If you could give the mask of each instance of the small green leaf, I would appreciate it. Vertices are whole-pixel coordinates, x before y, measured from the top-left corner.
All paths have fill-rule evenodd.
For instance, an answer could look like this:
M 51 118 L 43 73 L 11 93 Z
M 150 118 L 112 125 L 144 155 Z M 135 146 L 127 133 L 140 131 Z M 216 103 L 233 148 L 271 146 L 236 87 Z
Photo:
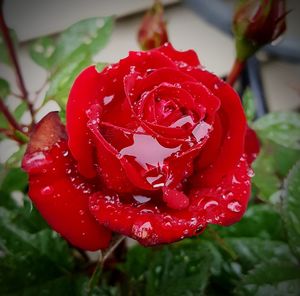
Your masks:
M 255 107 L 254 100 L 253 96 L 254 96 L 250 88 L 247 88 L 243 96 L 243 106 L 246 116 L 248 122 L 252 122 L 254 120 L 255 116 Z
M 28 106 L 26 102 L 22 101 L 16 108 L 14 112 L 14 116 L 17 121 L 19 121 L 24 114 L 27 110 Z
M 266 140 L 266 139 L 274 142 L 285 147 L 300 150 L 300 114 L 293 112 L 278 112 L 274 113 L 270 113 L 259 119 L 254 123 L 253 127 L 258 133 L 261 139 Z
M 48 70 L 49 69 L 53 66 L 53 61 L 54 61 L 53 57 L 56 47 L 55 43 L 53 38 L 49 37 L 44 37 L 37 39 L 32 43 L 30 44 L 29 51 L 31 58 L 39 65 L 44 68 Z
M 10 87 L 9 83 L 5 80 L 1 78 L 0 79 L 0 98 L 3 99 L 9 95 L 10 93 Z
M 256 267 L 247 274 L 243 279 L 238 286 L 235 294 L 241 296 L 254 296 L 264 296 L 268 295 L 277 296 L 298 296 L 300 289 L 300 271 L 299 266 L 289 263 L 281 262 L 269 263 L 264 263 Z
M 11 65 L 11 61 L 9 56 L 8 54 L 7 47 L 3 39 L 3 35 L 1 34 L 0 34 L 0 63 L 3 63 L 7 65 Z M 17 43 L 17 37 L 15 31 L 11 29 L 9 29 L 9 32 L 15 47 L 16 47 Z
M 282 212 L 286 228 L 289 243 L 292 249 L 299 259 L 300 257 L 300 160 L 293 168 L 286 179 L 284 184 L 284 188 L 282 208 Z
M 96 17 L 94 18 L 86 19 L 78 22 L 74 24 L 64 31 L 59 37 L 57 41 L 57 47 L 53 55 L 53 57 L 55 64 L 61 63 L 75 51 L 78 51 L 80 53 L 84 53 L 90 57 L 100 51 L 107 43 L 112 32 L 113 24 L 113 17 L 106 17 L 102 18 Z

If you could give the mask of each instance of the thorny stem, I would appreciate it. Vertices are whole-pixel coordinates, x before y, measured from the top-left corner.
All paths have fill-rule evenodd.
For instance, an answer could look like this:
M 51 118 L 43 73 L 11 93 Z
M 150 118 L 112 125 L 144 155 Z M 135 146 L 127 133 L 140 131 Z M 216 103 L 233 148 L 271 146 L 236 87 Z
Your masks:
M 5 42 L 8 52 L 9 56 L 14 67 L 15 72 L 20 90 L 22 94 L 22 98 L 27 104 L 32 117 L 32 121 L 34 122 L 34 112 L 32 103 L 28 100 L 28 93 L 26 89 L 24 81 L 18 61 L 17 57 L 11 37 L 7 26 L 4 19 L 3 6 L 4 1 L 0 0 L 0 27 L 3 37 L 3 41 Z
M 100 251 L 99 259 L 96 266 L 94 271 L 90 279 L 88 286 L 88 296 L 90 293 L 97 284 L 99 282 L 99 278 L 101 274 L 103 268 L 104 262 L 105 262 L 107 258 L 109 258 L 112 254 L 125 238 L 125 236 L 121 235 L 117 235 L 119 236 L 115 236 L 110 245 L 104 252 Z
M 245 66 L 245 61 L 241 61 L 237 59 L 236 59 L 230 72 L 227 78 L 226 82 L 232 86 L 233 86 L 239 77 Z

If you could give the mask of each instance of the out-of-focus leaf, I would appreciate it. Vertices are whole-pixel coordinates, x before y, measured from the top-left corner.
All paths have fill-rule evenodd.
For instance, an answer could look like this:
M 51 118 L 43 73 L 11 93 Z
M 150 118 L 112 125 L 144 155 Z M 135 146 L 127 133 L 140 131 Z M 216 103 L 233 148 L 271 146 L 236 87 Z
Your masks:
M 65 109 L 65 107 L 70 89 L 75 79 L 81 71 L 92 63 L 91 59 L 83 52 L 83 53 L 77 55 L 77 54 L 69 58 L 67 63 L 65 63 L 64 67 L 60 67 L 54 75 L 52 76 L 50 85 L 46 95 L 46 101 L 55 100 L 59 104 L 62 109 Z
M 19 168 L 12 168 L 14 169 L 10 169 L 4 178 L 0 187 L 0 189 L 6 192 L 11 192 L 17 190 L 22 191 L 26 188 L 28 183 L 28 179 L 27 175 L 24 171 Z
M 0 96 L 2 99 L 9 95 L 10 93 L 10 87 L 9 82 L 2 78 L 0 78 Z
M 8 159 L 5 164 L 7 168 L 19 168 L 21 164 L 21 161 L 24 155 L 26 149 L 26 145 L 22 145 L 19 149 L 19 150 L 12 154 Z
M 289 262 L 297 264 L 297 259 L 293 255 L 290 250 L 289 246 L 284 242 L 279 241 L 265 240 L 258 238 L 245 238 L 227 238 L 226 241 L 236 253 L 238 257 L 237 261 L 240 263 L 244 270 L 250 270 L 256 265 L 260 263 L 265 261 L 266 263 L 276 261 Z
M 248 209 L 241 221 L 229 227 L 213 226 L 219 233 L 221 237 L 253 237 L 260 238 L 268 240 L 272 240 L 285 241 L 285 232 L 284 228 L 283 223 L 279 214 L 270 206 L 265 204 L 266 205 L 254 205 L 249 208 Z
M 55 52 L 53 54 L 53 59 L 56 64 L 60 63 L 76 51 L 77 51 L 79 55 L 83 54 L 90 56 L 90 57 L 100 51 L 107 43 L 112 32 L 113 24 L 113 17 L 96 17 L 94 18 L 86 19 L 78 22 L 74 24 L 64 31 L 59 37 L 56 43 L 57 45 Z
M 295 296 L 299 295 L 300 289 L 300 271 L 299 266 L 289 263 L 281 262 L 269 263 L 264 263 L 256 267 L 247 274 L 239 284 L 235 294 L 237 295 L 244 296 L 248 295 L 251 296 L 263 296 L 267 295 L 278 296 Z
M 243 106 L 246 116 L 248 122 L 252 122 L 254 120 L 255 116 L 255 107 L 253 95 L 252 90 L 248 88 L 245 92 L 243 96 Z
M 14 112 L 14 116 L 17 121 L 19 121 L 23 115 L 27 110 L 28 106 L 26 102 L 22 101 L 17 107 Z
M 253 126 L 254 128 L 262 139 L 267 139 L 285 147 L 300 150 L 300 114 L 293 112 L 278 112 L 274 113 L 270 113 L 262 117 L 256 121 Z
M 5 42 L 4 44 L 3 36 L 4 35 L 0 34 L 0 63 L 3 63 L 7 65 L 11 65 L 11 61 L 9 56 L 8 53 L 7 48 Z M 15 47 L 17 44 L 17 37 L 15 31 L 11 29 L 9 29 L 9 32 Z
M 284 188 L 282 208 L 282 212 L 286 228 L 289 243 L 292 249 L 299 259 L 300 257 L 300 160 L 293 168 L 285 181 Z
M 272 154 L 274 161 L 274 168 L 277 174 L 282 177 L 286 177 L 288 173 L 290 170 L 299 159 L 300 161 L 300 150 L 289 148 L 287 148 L 281 145 L 276 144 L 272 144 Z
M 47 229 L 49 228 L 47 224 L 35 207 L 33 205 L 31 201 L 28 197 L 29 196 L 24 196 L 23 201 L 23 205 L 20 205 L 12 211 L 10 216 L 11 222 L 12 223 L 17 227 L 30 233 L 36 233 L 42 230 Z
M 255 174 L 252 180 L 253 184 L 258 188 L 258 196 L 262 199 L 267 201 L 271 196 L 275 192 L 279 190 L 281 183 L 276 173 L 275 168 L 275 163 L 274 165 L 275 159 L 271 155 L 267 153 L 266 149 L 262 149 L 259 155 L 252 165 Z
M 37 288 L 68 274 L 69 270 L 73 269 L 73 260 L 68 246 L 66 242 L 55 234 L 50 230 L 44 230 L 35 234 L 31 234 L 17 227 L 13 222 L 11 218 L 11 213 L 7 210 L 0 207 L 0 248 L 2 253 L 0 263 L 0 295 L 33 295 L 25 292 L 37 289 Z
M 4 207 L 8 209 L 12 209 L 11 210 L 15 209 L 16 205 L 15 201 L 11 198 L 10 194 L 1 190 L 0 191 L 0 207 Z
M 53 57 L 56 47 L 54 39 L 50 37 L 42 37 L 37 39 L 30 45 L 29 50 L 30 55 L 33 60 L 39 65 L 44 68 L 48 70 L 49 69 L 53 66 L 53 61 L 54 61 Z

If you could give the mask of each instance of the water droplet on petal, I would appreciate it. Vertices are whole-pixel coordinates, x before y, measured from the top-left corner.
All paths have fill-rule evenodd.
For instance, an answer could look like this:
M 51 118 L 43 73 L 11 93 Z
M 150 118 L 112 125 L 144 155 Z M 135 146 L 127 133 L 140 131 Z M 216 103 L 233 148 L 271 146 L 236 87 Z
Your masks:
M 133 225 L 132 230 L 133 234 L 137 237 L 143 239 L 147 238 L 152 230 L 153 229 L 151 224 L 150 222 L 146 222 L 141 225 L 135 224 Z
M 41 194 L 44 195 L 49 195 L 53 194 L 54 190 L 52 186 L 47 186 L 42 189 L 41 190 Z
M 205 204 L 203 208 L 205 209 L 203 210 L 205 210 L 210 207 L 213 207 L 218 206 L 218 202 L 214 200 L 211 200 L 206 203 Z
M 232 211 L 237 213 L 241 211 L 242 207 L 242 205 L 237 201 L 234 201 L 230 202 L 227 206 L 228 209 Z

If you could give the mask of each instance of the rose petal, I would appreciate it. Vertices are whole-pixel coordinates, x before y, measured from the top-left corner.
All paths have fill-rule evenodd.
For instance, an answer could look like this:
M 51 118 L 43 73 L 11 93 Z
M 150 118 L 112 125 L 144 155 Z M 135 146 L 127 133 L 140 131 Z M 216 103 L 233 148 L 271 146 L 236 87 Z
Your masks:
M 198 69 L 193 70 L 188 73 L 193 76 L 206 85 L 215 96 L 219 98 L 221 102 L 221 106 L 218 112 L 220 119 L 224 135 L 219 154 L 211 164 L 209 168 L 202 172 L 201 177 L 201 186 L 212 186 L 218 183 L 226 173 L 234 168 L 244 152 L 244 143 L 246 128 L 246 118 L 239 98 L 235 91 L 226 83 L 221 80 L 216 76 L 204 70 Z
M 177 66 L 180 68 L 186 68 L 189 66 L 196 67 L 200 66 L 200 62 L 196 53 L 192 50 L 183 51 L 179 51 L 175 50 L 173 46 L 169 43 L 165 43 L 162 47 L 158 48 L 159 51 L 170 58 L 171 59 L 176 62 Z
M 245 142 L 245 152 L 247 156 L 247 160 L 249 165 L 255 160 L 260 150 L 260 144 L 259 140 L 255 131 L 248 126 L 246 133 Z
M 246 209 L 250 194 L 250 180 L 247 174 L 248 170 L 246 159 L 242 157 L 237 167 L 230 173 L 217 186 L 193 191 L 189 194 L 190 204 L 187 208 L 180 210 L 169 209 L 165 204 L 159 203 L 157 198 L 145 195 L 133 196 L 133 200 L 126 203 L 116 194 L 106 194 L 98 192 L 90 197 L 90 210 L 100 224 L 108 227 L 114 231 L 124 234 L 137 240 L 142 244 L 146 246 L 173 242 L 188 237 L 196 235 L 203 231 L 208 223 L 227 225 L 234 223 L 240 220 Z M 168 199 L 172 198 L 171 194 Z
M 75 246 L 83 249 L 92 250 L 107 248 L 112 234 L 105 227 L 98 225 L 90 214 L 88 208 L 88 198 L 95 189 L 93 185 L 79 175 L 76 169 L 73 158 L 70 155 L 67 145 L 65 131 L 56 112 L 52 112 L 45 116 L 36 127 L 32 134 L 30 142 L 22 164 L 23 169 L 27 171 L 29 175 L 29 196 L 41 214 L 52 228 L 59 233 Z

